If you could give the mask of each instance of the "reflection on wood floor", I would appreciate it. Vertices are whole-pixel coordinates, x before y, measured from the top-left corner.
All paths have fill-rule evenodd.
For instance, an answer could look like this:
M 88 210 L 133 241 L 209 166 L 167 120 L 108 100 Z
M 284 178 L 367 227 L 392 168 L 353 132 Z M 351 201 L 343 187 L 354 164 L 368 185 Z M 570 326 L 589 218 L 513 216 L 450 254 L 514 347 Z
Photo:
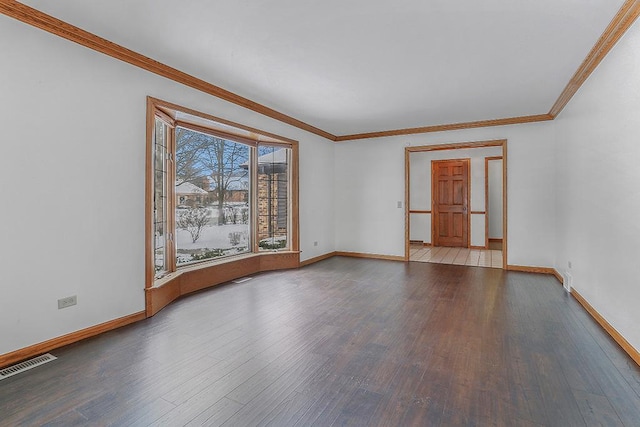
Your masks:
M 503 262 L 502 251 L 489 249 L 485 250 L 481 249 L 473 249 L 453 247 L 435 247 L 412 244 L 410 248 L 410 261 L 425 262 L 444 264 L 450 264 L 498 268 L 502 268 Z
M 550 275 L 414 262 L 407 263 L 337 256 L 299 269 L 262 273 L 243 283 L 222 285 L 180 298 L 151 318 L 51 351 L 59 359 L 0 381 L 0 426 L 373 426 L 639 426 L 640 414 L 640 368 Z

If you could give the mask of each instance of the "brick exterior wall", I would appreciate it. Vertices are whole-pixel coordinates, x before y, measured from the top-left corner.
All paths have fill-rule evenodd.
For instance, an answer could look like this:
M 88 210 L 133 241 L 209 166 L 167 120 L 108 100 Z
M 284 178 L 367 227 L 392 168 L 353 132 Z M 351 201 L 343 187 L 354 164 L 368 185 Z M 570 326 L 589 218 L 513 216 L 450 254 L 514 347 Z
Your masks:
M 271 228 L 274 237 L 282 236 L 286 236 L 287 232 L 286 227 L 278 227 L 278 215 L 279 209 L 278 188 L 278 179 L 286 179 L 286 174 L 258 174 L 258 204 L 257 208 L 258 214 L 258 241 L 270 237 L 270 229 L 269 218 L 271 218 Z M 271 201 L 271 215 L 269 215 L 269 198 Z M 271 178 L 271 186 L 269 182 Z

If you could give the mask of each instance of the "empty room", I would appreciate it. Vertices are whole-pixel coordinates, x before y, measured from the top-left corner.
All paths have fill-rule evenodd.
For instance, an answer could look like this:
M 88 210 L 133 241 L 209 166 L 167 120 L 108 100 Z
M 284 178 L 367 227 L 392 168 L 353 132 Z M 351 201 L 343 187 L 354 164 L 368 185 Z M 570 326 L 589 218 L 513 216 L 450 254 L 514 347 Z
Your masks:
M 640 123 L 640 0 L 466 1 L 238 2 L 0 0 L 0 120 L 3 130 L 0 175 L 0 426 L 34 425 L 213 426 L 440 426 L 640 426 Z

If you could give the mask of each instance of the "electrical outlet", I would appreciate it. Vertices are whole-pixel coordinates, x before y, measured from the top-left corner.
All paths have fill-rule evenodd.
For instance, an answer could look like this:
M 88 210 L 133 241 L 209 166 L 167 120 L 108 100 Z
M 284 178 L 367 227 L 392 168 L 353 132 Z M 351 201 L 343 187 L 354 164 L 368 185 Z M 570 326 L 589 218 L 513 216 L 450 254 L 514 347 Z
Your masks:
M 77 297 L 76 295 L 64 298 L 58 300 L 58 309 L 61 309 L 76 305 L 77 303 Z
M 570 268 L 571 270 L 572 266 L 572 262 L 570 261 L 568 261 L 568 268 Z
M 397 208 L 402 208 L 402 201 L 397 201 Z
M 313 244 L 315 245 L 313 246 L 318 246 L 318 242 L 316 241 L 315 240 Z

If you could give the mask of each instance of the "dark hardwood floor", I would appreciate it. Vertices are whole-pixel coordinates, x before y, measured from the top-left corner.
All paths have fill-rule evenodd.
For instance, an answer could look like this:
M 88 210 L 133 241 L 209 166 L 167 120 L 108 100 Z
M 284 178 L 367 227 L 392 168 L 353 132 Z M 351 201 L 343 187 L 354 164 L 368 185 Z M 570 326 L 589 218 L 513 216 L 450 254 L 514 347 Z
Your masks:
M 397 426 L 478 425 L 529 426 L 640 425 L 640 369 L 562 288 L 553 277 L 485 268 L 334 257 L 302 269 L 261 274 L 246 283 L 225 285 L 183 298 L 149 319 L 52 352 L 59 359 L 0 382 L 0 425 L 137 425 L 322 426 L 363 425 Z

